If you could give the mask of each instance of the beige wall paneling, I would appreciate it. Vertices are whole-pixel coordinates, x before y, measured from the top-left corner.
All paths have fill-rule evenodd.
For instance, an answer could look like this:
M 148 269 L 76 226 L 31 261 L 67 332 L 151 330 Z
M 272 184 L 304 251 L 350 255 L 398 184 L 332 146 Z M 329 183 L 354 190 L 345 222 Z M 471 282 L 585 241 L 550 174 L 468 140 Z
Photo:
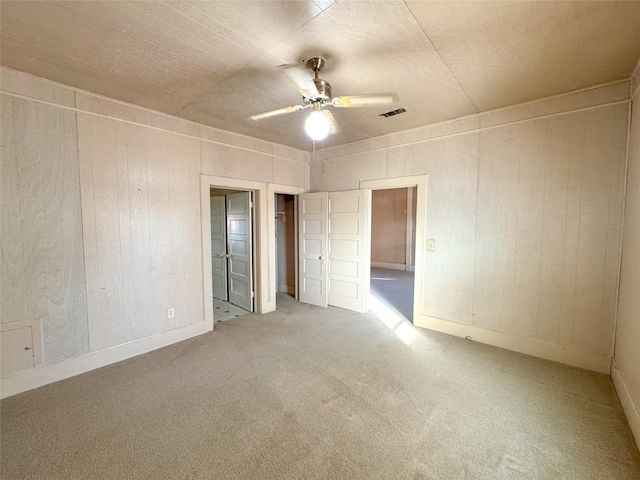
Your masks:
M 513 311 L 509 330 L 518 335 L 535 338 L 537 327 L 542 249 L 546 158 L 546 150 L 548 134 L 547 121 L 542 120 L 518 125 L 515 134 L 520 137 L 518 157 L 509 160 L 519 163 L 517 203 L 514 205 L 516 209 L 516 231 Z
M 266 179 L 280 178 L 288 184 L 268 184 L 282 193 L 298 194 L 308 185 L 308 153 L 206 127 L 138 107 L 73 89 L 3 68 L 3 90 L 14 89 L 17 95 L 34 96 L 34 101 L 2 93 L 2 144 L 2 277 L 18 280 L 3 283 L 1 322 L 17 322 L 50 308 L 53 315 L 42 315 L 46 363 L 74 357 L 74 362 L 51 365 L 3 380 L 3 397 L 123 359 L 212 329 L 212 323 L 203 322 L 203 275 L 199 175 L 203 169 L 220 170 L 226 175 Z M 275 308 L 275 281 L 264 288 L 264 311 Z M 261 218 L 266 218 L 267 202 L 257 200 Z M 216 149 L 223 154 L 201 154 L 201 148 Z M 271 264 L 260 273 L 267 279 L 275 265 Z M 175 318 L 167 319 L 167 308 L 174 307 Z M 64 194 L 52 204 L 47 196 Z M 48 219 L 60 215 L 60 227 Z M 264 240 L 262 248 L 268 253 L 269 241 Z M 62 254 L 64 259 L 46 258 Z M 233 144 L 222 145 L 220 138 Z M 204 130 L 211 139 L 201 137 Z
M 2 157 L 2 262 L 3 268 L 2 323 L 29 321 L 40 318 L 34 328 L 42 328 L 45 363 L 52 363 L 83 354 L 88 350 L 87 335 L 87 318 L 79 197 L 78 161 L 75 113 L 39 103 L 2 95 L 2 129 L 4 134 Z
M 376 190 L 372 192 L 371 231 L 371 261 L 373 266 L 386 266 L 390 268 L 399 268 L 403 269 L 406 263 L 407 237 L 407 188 L 402 189 Z
M 610 143 L 611 171 L 608 204 L 609 208 L 607 217 L 606 250 L 603 292 L 603 302 L 600 326 L 600 334 L 597 338 L 596 353 L 606 355 L 610 357 L 614 355 L 615 331 L 615 324 L 619 291 L 621 248 L 622 229 L 626 176 L 626 159 L 628 136 L 628 129 L 631 104 L 615 106 L 613 136 Z
M 312 164 L 313 168 L 311 182 L 313 192 L 322 191 L 345 191 L 359 189 L 358 183 L 363 180 L 382 178 L 387 176 L 387 151 L 374 152 L 359 154 L 335 160 L 329 160 Z
M 126 341 L 131 341 L 137 338 L 136 333 L 138 318 L 136 314 L 136 304 L 137 300 L 135 296 L 134 282 L 138 281 L 138 272 L 134 263 L 135 259 L 133 245 L 135 229 L 131 225 L 132 215 L 135 217 L 131 210 L 131 190 L 129 156 L 129 146 L 130 128 L 135 133 L 142 134 L 142 129 L 120 122 L 112 122 L 114 130 L 115 157 L 109 160 L 115 164 L 117 179 L 116 183 L 117 201 L 117 228 L 120 253 L 120 288 L 123 330 Z M 135 165 L 134 159 L 131 165 Z
M 304 160 L 294 160 L 269 154 L 249 150 L 245 147 L 238 147 L 202 140 L 202 173 L 211 175 L 279 184 L 306 187 L 308 172 L 308 163 Z
M 624 144 L 628 103 L 612 97 L 610 104 L 602 104 L 601 90 L 581 92 L 579 110 L 552 114 L 565 99 L 556 99 L 534 106 L 542 117 L 421 141 L 414 138 L 410 144 L 380 147 L 380 142 L 368 142 L 372 150 L 367 154 L 365 142 L 360 143 L 358 153 L 351 156 L 343 146 L 323 153 L 324 162 L 311 163 L 312 190 L 330 187 L 333 177 L 340 177 L 341 188 L 380 169 L 376 165 L 386 157 L 385 178 L 423 173 L 429 174 L 429 207 L 427 211 L 426 238 L 436 238 L 436 254 L 425 253 L 425 270 L 421 294 L 424 305 L 416 323 L 458 335 L 470 335 L 492 344 L 600 371 L 606 371 L 611 350 L 616 292 L 615 288 L 624 172 Z M 454 327 L 451 321 L 474 325 Z M 573 100 L 567 99 L 566 108 L 573 108 Z M 367 155 L 372 163 L 366 166 Z
M 120 236 L 116 158 L 115 121 L 89 115 L 78 114 L 78 140 L 79 144 L 83 221 L 83 228 L 85 232 L 85 263 L 87 282 L 87 298 L 89 318 L 89 337 L 91 352 L 123 343 L 127 340 L 125 329 L 125 321 L 122 309 L 120 274 L 121 269 Z
M 629 131 L 627 184 L 625 205 L 620 280 L 620 287 L 615 345 L 615 356 L 611 373 L 617 391 L 637 443 L 640 447 L 640 349 L 637 344 L 640 337 L 640 298 L 638 286 L 640 285 L 640 90 L 636 90 L 633 99 L 633 109 Z M 637 89 L 640 71 L 637 67 L 635 83 Z
M 569 115 L 550 118 L 546 126 L 547 134 L 543 206 L 541 238 L 541 258 L 539 278 L 539 291 L 535 337 L 542 341 L 558 344 L 562 309 L 563 279 L 565 244 L 570 239 L 566 236 L 567 228 L 567 209 L 569 186 L 569 166 L 571 157 L 572 135 L 572 119 Z
M 42 318 L 45 363 L 51 363 L 72 358 L 89 351 L 87 324 L 86 289 L 83 255 L 82 231 L 76 114 L 67 110 L 47 107 L 48 116 L 40 115 L 43 126 L 55 124 L 55 131 L 45 136 L 41 136 L 45 155 L 42 160 L 43 178 L 43 190 L 45 201 L 45 218 L 47 245 L 47 260 L 49 295 L 49 314 Z
M 199 200 L 197 184 L 200 167 L 200 141 L 155 129 L 81 113 L 78 121 L 82 175 L 84 225 L 89 234 L 85 236 L 85 244 L 89 299 L 91 350 L 98 350 L 201 321 L 202 303 L 201 290 L 201 256 L 199 238 Z M 168 308 L 174 308 L 175 316 L 169 320 L 167 313 Z
M 423 290 L 423 314 L 464 323 L 471 323 L 472 319 L 474 276 L 474 261 L 476 234 L 476 199 L 477 195 L 478 145 L 477 135 L 468 135 L 458 138 L 449 138 L 441 140 L 440 154 L 429 159 L 426 172 L 429 176 L 428 202 L 425 239 L 435 239 L 435 252 L 424 252 L 425 268 Z
M 558 344 L 563 345 L 572 345 L 572 338 L 575 315 L 574 316 L 575 302 L 578 243 L 579 234 L 583 163 L 585 140 L 586 112 L 580 112 L 569 117 L 571 121 L 571 128 L 570 143 L 567 189 L 563 263 L 560 323 L 558 329 Z
M 494 130 L 481 132 L 479 138 L 478 194 L 477 207 L 477 226 L 473 323 L 484 328 L 507 331 L 513 311 L 513 297 L 515 274 L 515 257 L 518 193 L 519 165 L 518 161 L 519 149 L 516 133 L 511 128 L 501 131 Z
M 169 319 L 167 309 L 173 308 L 175 313 L 176 297 L 175 293 L 173 268 L 175 264 L 172 259 L 170 211 L 169 162 L 177 160 L 169 157 L 169 136 L 164 132 L 149 129 L 147 147 L 148 157 L 147 161 L 148 179 L 149 232 L 150 276 L 150 311 L 152 322 L 147 326 L 151 328 L 147 332 L 143 332 L 141 336 L 145 336 L 170 329 L 175 318 Z M 184 311 L 178 310 L 178 314 L 184 318 Z
M 614 308 L 609 309 L 610 318 L 603 318 L 603 307 L 605 303 L 614 302 L 617 286 L 612 282 L 606 285 L 607 268 L 612 269 L 617 277 L 618 265 L 617 260 L 607 262 L 607 249 L 618 250 L 620 238 L 619 227 L 622 206 L 621 199 L 614 205 L 610 206 L 612 179 L 620 183 L 613 188 L 623 190 L 622 175 L 612 173 L 624 167 L 624 141 L 620 141 L 619 132 L 615 131 L 616 126 L 626 132 L 626 120 L 628 116 L 628 106 L 620 105 L 589 111 L 586 116 L 584 159 L 582 175 L 582 190 L 580 210 L 573 333 L 572 338 L 572 346 L 582 350 L 611 356 Z M 610 221 L 614 224 L 614 234 L 609 237 L 608 233 Z M 608 325 L 608 330 L 601 329 L 602 322 Z M 618 115 L 623 118 L 624 122 L 617 121 Z M 616 242 L 610 246 L 608 242 Z
M 545 116 L 583 108 L 609 104 L 616 102 L 624 102 L 628 100 L 629 80 L 622 80 L 609 84 L 601 85 L 527 102 L 517 105 L 482 113 L 479 115 L 482 127 L 497 126 L 525 120 L 529 120 Z
M 273 183 L 305 187 L 305 183 L 308 182 L 307 174 L 308 168 L 308 163 L 279 157 L 273 157 Z
M 201 165 L 201 150 L 203 142 L 186 136 L 171 135 L 169 144 L 170 158 L 177 160 L 170 162 L 170 201 L 171 243 L 173 264 L 174 286 L 177 293 L 175 304 L 176 315 L 171 324 L 172 328 L 193 323 L 195 319 L 203 318 L 203 305 L 202 290 L 203 286 L 202 269 L 202 244 L 198 234 L 201 229 L 201 211 L 199 190 Z
M 19 171 L 21 160 L 19 156 L 21 147 L 20 140 L 25 132 L 16 130 L 14 123 L 14 101 L 22 102 L 2 94 L 1 103 L 2 138 L 0 162 L 2 187 L 1 192 L 2 207 L 1 212 L 1 252 L 0 259 L 2 279 L 2 293 L 0 305 L 0 318 L 2 324 L 19 321 L 28 318 L 26 304 L 25 263 L 22 234 L 20 199 L 20 180 Z
M 45 136 L 51 127 L 45 120 L 50 118 L 47 112 L 48 108 L 32 102 L 16 99 L 11 102 L 19 111 L 14 113 L 14 129 L 22 135 L 16 147 L 19 200 L 23 249 L 26 310 L 25 319 L 47 315 L 48 305 L 47 256 L 48 252 L 47 243 L 45 217 L 46 202 L 44 197 L 42 164 L 47 153 L 45 150 L 46 142 L 38 141 L 40 136 Z M 38 133 L 38 137 L 31 139 L 26 135 L 29 131 Z
M 75 107 L 75 96 L 73 88 L 60 84 L 42 79 L 26 73 L 2 67 L 0 69 L 0 82 L 2 91 L 7 92 L 64 106 Z

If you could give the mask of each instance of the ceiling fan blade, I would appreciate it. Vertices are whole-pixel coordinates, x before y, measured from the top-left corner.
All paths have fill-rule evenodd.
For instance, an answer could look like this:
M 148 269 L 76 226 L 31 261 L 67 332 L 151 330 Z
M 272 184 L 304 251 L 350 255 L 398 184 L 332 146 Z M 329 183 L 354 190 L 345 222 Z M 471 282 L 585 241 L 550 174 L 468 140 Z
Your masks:
M 396 98 L 392 95 L 357 95 L 353 96 L 341 96 L 333 98 L 330 104 L 335 107 L 345 108 L 356 107 L 366 107 L 380 105 L 387 105 L 393 103 Z
M 251 116 L 251 120 L 259 120 L 270 117 L 298 111 L 308 107 L 309 105 L 295 105 L 271 111 Z
M 278 67 L 303 96 L 317 95 L 318 91 L 312 77 L 309 76 L 309 71 L 304 68 L 300 65 L 282 65 Z
M 337 122 L 335 118 L 332 113 L 328 110 L 322 110 L 322 111 L 325 117 L 329 120 L 331 127 L 329 132 L 330 134 L 334 134 L 338 132 L 339 130 Z

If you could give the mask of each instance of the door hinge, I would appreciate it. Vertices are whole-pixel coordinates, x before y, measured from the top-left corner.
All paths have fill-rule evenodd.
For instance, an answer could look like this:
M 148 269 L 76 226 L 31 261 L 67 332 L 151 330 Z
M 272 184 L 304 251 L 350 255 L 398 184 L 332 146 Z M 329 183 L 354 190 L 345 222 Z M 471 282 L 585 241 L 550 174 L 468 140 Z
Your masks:
M 255 298 L 255 293 L 253 290 L 251 293 L 251 298 Z
M 249 204 L 249 208 L 252 209 L 254 205 L 252 200 L 251 202 L 250 200 Z

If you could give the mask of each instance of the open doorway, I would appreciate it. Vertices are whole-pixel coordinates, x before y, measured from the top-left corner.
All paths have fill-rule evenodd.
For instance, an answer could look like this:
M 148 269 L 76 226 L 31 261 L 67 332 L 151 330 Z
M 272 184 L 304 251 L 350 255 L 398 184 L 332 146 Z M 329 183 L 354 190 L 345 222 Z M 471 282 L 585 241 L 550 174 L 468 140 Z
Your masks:
M 375 190 L 372 191 L 371 230 L 371 267 L 370 290 L 373 297 L 413 324 L 414 303 L 416 226 L 416 186 Z
M 276 193 L 274 198 L 275 208 L 275 256 L 275 283 L 277 287 L 276 303 L 279 296 L 286 295 L 292 297 L 296 297 L 297 263 L 296 218 L 296 196 L 289 194 L 284 194 Z
M 211 275 L 214 319 L 218 322 L 240 317 L 254 311 L 254 243 L 253 192 L 218 188 L 210 188 L 211 249 Z

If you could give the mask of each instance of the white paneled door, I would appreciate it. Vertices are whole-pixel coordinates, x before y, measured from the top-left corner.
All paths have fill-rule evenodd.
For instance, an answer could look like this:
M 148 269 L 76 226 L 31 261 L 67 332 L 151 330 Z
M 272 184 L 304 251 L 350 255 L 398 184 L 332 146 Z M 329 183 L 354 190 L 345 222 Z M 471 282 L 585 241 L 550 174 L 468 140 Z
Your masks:
M 252 220 L 251 209 L 252 205 L 251 192 L 240 192 L 235 194 L 227 195 L 227 237 L 229 296 L 229 302 L 253 312 L 253 282 L 252 259 Z
M 298 195 L 299 215 L 299 297 L 300 302 L 326 307 L 328 301 L 327 282 L 328 284 L 327 268 L 328 220 L 328 194 L 325 192 L 302 194 Z
M 370 190 L 357 190 L 342 192 L 299 194 L 299 202 L 300 302 L 323 306 L 332 305 L 359 312 L 368 311 L 368 301 L 370 272 Z
M 225 196 L 215 196 L 210 198 L 211 224 L 212 279 L 213 297 L 226 301 L 228 300 L 227 271 L 227 248 L 226 225 Z
M 329 192 L 328 197 L 328 249 L 329 257 L 328 280 L 328 304 L 359 312 L 365 312 L 369 309 L 368 304 L 368 298 L 370 283 L 370 218 L 371 190 L 356 190 L 341 192 Z

